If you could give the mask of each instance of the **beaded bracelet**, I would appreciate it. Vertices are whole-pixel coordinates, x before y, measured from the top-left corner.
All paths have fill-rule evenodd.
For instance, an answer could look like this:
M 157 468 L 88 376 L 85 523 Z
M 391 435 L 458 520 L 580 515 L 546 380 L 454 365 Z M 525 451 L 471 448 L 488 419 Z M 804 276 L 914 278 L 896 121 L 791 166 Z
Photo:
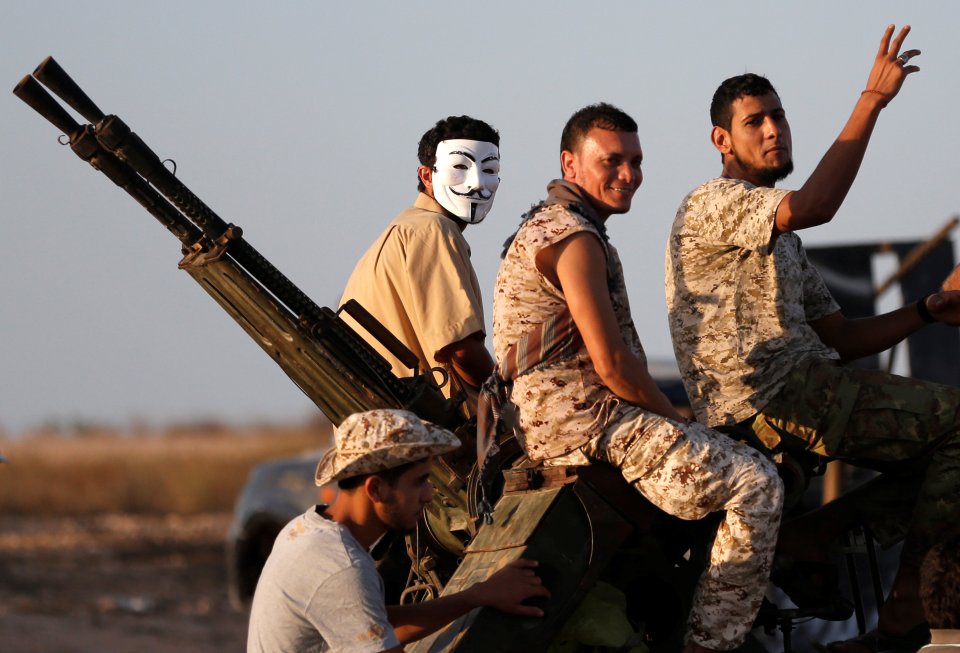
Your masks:
M 882 100 L 881 107 L 885 108 L 889 102 L 891 98 L 886 94 L 878 90 L 872 89 L 867 89 L 861 92 L 861 96 L 865 94 L 870 93 L 878 95 Z

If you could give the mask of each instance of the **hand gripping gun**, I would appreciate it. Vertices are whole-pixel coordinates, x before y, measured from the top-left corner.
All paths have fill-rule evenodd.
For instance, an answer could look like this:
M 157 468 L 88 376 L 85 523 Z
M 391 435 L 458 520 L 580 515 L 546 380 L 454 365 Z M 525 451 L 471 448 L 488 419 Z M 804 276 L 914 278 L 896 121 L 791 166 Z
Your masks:
M 104 114 L 51 56 L 46 58 L 31 75 L 24 76 L 13 92 L 66 135 L 71 149 L 134 198 L 181 242 L 184 257 L 178 264 L 248 333 L 335 425 L 354 412 L 378 408 L 403 408 L 453 430 L 465 421 L 454 400 L 445 399 L 432 380 L 419 372 L 418 358 L 353 299 L 341 308 L 415 373 L 411 378 L 398 378 L 388 363 L 333 310 L 318 306 L 244 239 L 242 229 L 221 219 L 174 175 L 151 149 L 117 116 Z M 44 89 L 44 85 L 91 124 L 80 124 Z

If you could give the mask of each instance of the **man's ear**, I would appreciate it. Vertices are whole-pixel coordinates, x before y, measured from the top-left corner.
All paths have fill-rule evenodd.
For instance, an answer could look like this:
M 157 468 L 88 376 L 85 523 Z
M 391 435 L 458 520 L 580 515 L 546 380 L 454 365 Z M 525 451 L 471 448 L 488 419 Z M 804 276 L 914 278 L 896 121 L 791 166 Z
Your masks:
M 432 197 L 434 197 L 432 181 L 432 175 L 433 171 L 430 167 L 422 165 L 418 167 L 418 176 L 425 189 L 425 193 Z
M 370 475 L 364 480 L 363 487 L 366 496 L 373 502 L 382 502 L 384 494 L 384 488 L 385 482 L 381 477 L 374 475 Z
M 729 154 L 732 150 L 731 136 L 729 131 L 718 126 L 713 126 L 711 133 L 711 140 L 715 148 L 723 155 Z
M 576 154 L 568 150 L 562 150 L 560 154 L 560 159 L 562 175 L 563 179 L 572 181 L 576 181 L 576 172 L 575 168 Z

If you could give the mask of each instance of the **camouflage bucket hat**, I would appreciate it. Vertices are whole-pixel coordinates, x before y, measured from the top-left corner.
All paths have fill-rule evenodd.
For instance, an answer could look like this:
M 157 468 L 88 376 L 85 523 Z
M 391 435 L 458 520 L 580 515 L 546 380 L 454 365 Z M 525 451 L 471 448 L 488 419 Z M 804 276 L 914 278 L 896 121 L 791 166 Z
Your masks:
M 432 455 L 439 455 L 452 451 L 460 446 L 459 438 L 447 430 L 421 419 L 411 412 L 397 409 L 378 409 L 350 415 L 335 430 L 335 447 L 326 453 L 317 466 L 315 481 L 318 486 L 354 476 L 379 472 L 423 459 Z

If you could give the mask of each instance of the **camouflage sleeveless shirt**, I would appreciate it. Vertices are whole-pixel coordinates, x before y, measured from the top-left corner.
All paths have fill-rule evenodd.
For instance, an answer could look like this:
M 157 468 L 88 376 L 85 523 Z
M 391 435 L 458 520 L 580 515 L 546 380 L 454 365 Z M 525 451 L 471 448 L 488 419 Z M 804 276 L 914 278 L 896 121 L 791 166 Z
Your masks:
M 497 362 L 502 362 L 508 348 L 534 327 L 566 308 L 566 300 L 562 292 L 536 269 L 535 258 L 539 251 L 579 232 L 593 233 L 603 242 L 607 255 L 609 288 L 621 335 L 636 355 L 645 361 L 645 356 L 632 320 L 620 262 L 615 248 L 605 241 L 593 223 L 561 203 L 544 207 L 524 222 L 506 252 L 497 276 L 493 302 L 493 344 Z M 622 407 L 629 406 L 606 387 L 595 370 L 584 346 L 577 354 L 558 363 L 531 371 L 514 379 L 510 399 L 518 407 L 521 444 L 529 457 L 534 460 L 553 458 L 575 450 L 600 433 L 616 420 Z

